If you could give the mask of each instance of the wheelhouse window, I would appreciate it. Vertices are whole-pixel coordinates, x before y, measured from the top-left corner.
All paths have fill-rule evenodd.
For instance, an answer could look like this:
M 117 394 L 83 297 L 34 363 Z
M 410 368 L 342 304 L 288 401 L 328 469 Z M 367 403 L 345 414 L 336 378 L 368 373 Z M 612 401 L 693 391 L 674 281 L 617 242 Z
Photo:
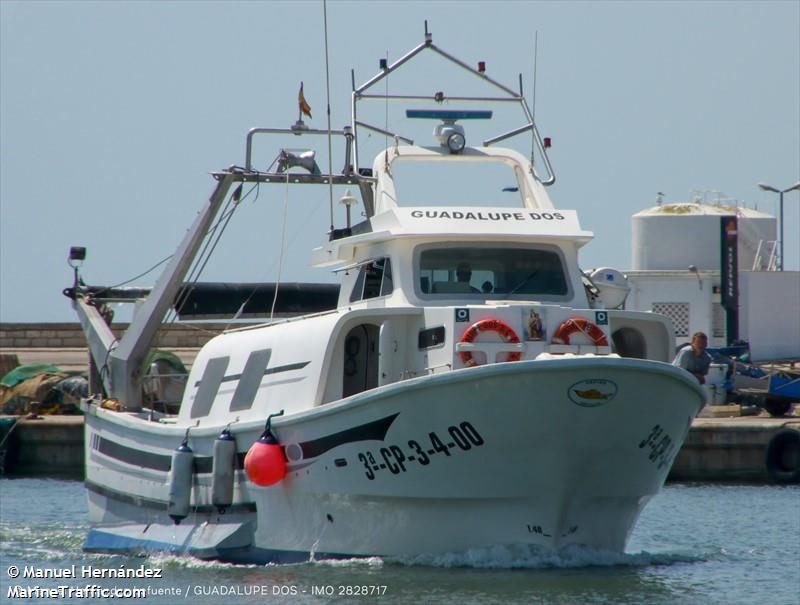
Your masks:
M 350 297 L 350 302 L 356 302 L 362 300 L 374 298 L 391 294 L 394 288 L 393 284 L 390 258 L 380 258 L 363 263 L 359 268 L 359 273 Z
M 560 254 L 554 249 L 515 247 L 440 247 L 424 249 L 419 253 L 419 268 L 418 287 L 421 294 L 427 297 L 462 295 L 489 298 L 524 297 L 563 297 L 569 294 L 569 287 Z

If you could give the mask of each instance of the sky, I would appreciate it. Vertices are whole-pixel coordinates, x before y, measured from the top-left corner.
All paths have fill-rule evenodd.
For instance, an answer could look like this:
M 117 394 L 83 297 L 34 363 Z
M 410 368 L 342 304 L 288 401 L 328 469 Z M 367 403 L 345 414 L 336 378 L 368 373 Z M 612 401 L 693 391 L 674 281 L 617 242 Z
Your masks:
M 72 284 L 66 255 L 73 244 L 88 247 L 82 274 L 88 284 L 113 285 L 133 278 L 171 254 L 214 185 L 209 173 L 244 162 L 245 135 L 250 127 L 287 127 L 296 120 L 299 82 L 312 109 L 311 128 L 326 128 L 323 2 L 216 2 L 212 1 L 58 2 L 0 0 L 0 322 L 57 322 L 77 319 L 60 290 Z M 332 126 L 338 129 L 350 121 L 351 69 L 360 84 L 376 73 L 380 57 L 392 62 L 423 41 L 425 19 L 436 45 L 472 65 L 485 60 L 489 76 L 516 90 L 520 73 L 530 103 L 534 68 L 534 35 L 538 31 L 535 112 L 539 130 L 554 141 L 549 155 L 558 179 L 548 192 L 557 207 L 577 210 L 583 227 L 596 235 L 581 252 L 582 267 L 631 267 L 630 215 L 653 205 L 658 191 L 670 202 L 688 201 L 693 190 L 710 192 L 776 214 L 777 195 L 758 190 L 759 181 L 786 189 L 800 178 L 800 1 L 560 2 L 349 2 L 332 0 L 327 4 Z M 247 197 L 232 218 L 225 238 L 201 277 L 203 281 L 276 281 L 336 281 L 330 271 L 309 267 L 311 247 L 323 244 L 330 221 L 328 191 L 323 187 L 306 194 L 267 185 Z M 465 76 L 429 59 L 388 78 L 391 91 L 457 94 Z M 800 192 L 785 194 L 785 268 L 800 270 Z M 468 125 L 468 143 L 522 124 L 521 118 L 498 112 L 490 124 Z M 405 106 L 370 106 L 370 123 L 397 128 Z M 369 166 L 384 137 L 374 136 L 365 142 L 359 164 Z M 277 148 L 255 145 L 256 166 L 266 170 Z M 415 126 L 415 142 L 430 146 L 432 123 Z M 145 286 L 155 282 L 157 271 L 129 283 Z M 335 224 L 343 226 L 343 210 L 336 200 Z M 325 169 L 326 153 L 317 156 Z

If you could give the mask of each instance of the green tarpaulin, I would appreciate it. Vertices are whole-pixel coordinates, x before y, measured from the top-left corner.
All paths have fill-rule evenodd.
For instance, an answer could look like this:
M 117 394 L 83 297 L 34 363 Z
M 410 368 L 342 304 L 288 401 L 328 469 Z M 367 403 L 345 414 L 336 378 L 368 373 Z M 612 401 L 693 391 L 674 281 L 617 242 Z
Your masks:
M 63 374 L 62 370 L 55 365 L 40 363 L 38 364 L 27 364 L 18 367 L 8 373 L 0 380 L 0 384 L 10 388 L 15 386 L 20 383 L 42 374 Z

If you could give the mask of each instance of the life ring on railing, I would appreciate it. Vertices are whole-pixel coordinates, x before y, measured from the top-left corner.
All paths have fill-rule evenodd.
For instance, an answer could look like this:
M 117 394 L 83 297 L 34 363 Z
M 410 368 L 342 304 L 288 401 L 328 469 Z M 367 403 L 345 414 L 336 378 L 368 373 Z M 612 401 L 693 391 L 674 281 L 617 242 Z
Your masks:
M 608 346 L 608 341 L 606 335 L 600 327 L 583 317 L 572 317 L 561 323 L 553 335 L 552 342 L 556 344 L 571 344 L 570 340 L 572 335 L 578 333 L 582 333 L 588 337 L 594 346 Z
M 495 319 L 482 319 L 471 325 L 464 333 L 458 342 L 465 343 L 472 343 L 480 333 L 490 331 L 498 333 L 505 342 L 515 344 L 521 341 L 513 329 L 507 324 L 501 320 Z M 474 359 L 472 351 L 460 351 L 459 356 L 465 366 L 471 367 L 478 365 Z M 521 352 L 515 351 L 508 352 L 508 362 L 521 360 Z

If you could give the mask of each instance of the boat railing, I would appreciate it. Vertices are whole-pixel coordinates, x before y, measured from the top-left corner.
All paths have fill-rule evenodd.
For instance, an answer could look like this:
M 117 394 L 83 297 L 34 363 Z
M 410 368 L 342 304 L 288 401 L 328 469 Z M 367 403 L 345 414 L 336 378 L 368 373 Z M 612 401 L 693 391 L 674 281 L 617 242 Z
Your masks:
M 483 145 L 488 146 L 526 132 L 532 132 L 531 165 L 535 167 L 535 157 L 537 153 L 544 163 L 547 174 L 546 179 L 534 174 L 544 186 L 552 185 L 555 181 L 555 175 L 546 152 L 547 145 L 538 132 L 533 115 L 522 92 L 522 74 L 519 75 L 519 93 L 488 76 L 485 72 L 485 65 L 482 61 L 476 69 L 433 44 L 432 34 L 427 31 L 427 21 L 425 27 L 425 41 L 389 65 L 385 60 L 381 60 L 381 70 L 357 88 L 354 75 L 351 71 L 352 84 L 351 105 L 351 127 L 353 150 L 355 165 L 359 166 L 359 155 L 357 129 L 361 127 L 413 144 L 411 138 L 381 129 L 358 119 L 357 112 L 357 102 L 364 100 L 425 102 L 429 101 L 439 104 L 445 101 L 467 103 L 478 102 L 501 103 L 517 103 L 523 112 L 525 123 L 521 126 L 484 140 Z M 465 70 L 501 92 L 502 96 L 447 96 L 442 92 L 438 92 L 433 95 L 414 95 L 382 93 L 367 93 L 368 90 L 400 68 L 427 48 L 451 63 Z
M 359 187 L 365 209 L 370 215 L 373 211 L 373 191 L 372 184 L 377 180 L 368 174 L 362 174 L 355 170 L 352 160 L 354 134 L 350 125 L 338 130 L 312 129 L 299 120 L 289 128 L 271 128 L 257 127 L 249 130 L 246 139 L 245 167 L 233 166 L 229 171 L 213 173 L 216 179 L 221 180 L 228 175 L 232 175 L 234 180 L 238 182 L 310 184 L 339 185 L 354 185 Z M 308 135 L 345 137 L 344 166 L 340 174 L 325 174 L 320 171 L 312 156 L 305 164 L 301 159 L 299 163 L 283 166 L 274 171 L 260 171 L 253 168 L 253 141 L 256 135 L 290 135 L 298 136 Z M 289 167 L 301 166 L 306 172 L 289 172 Z M 281 154 L 288 153 L 290 149 L 282 148 L 273 165 L 281 159 Z
M 352 129 L 348 126 L 340 130 L 334 130 L 316 129 L 308 128 L 302 121 L 298 120 L 291 128 L 269 128 L 257 127 L 249 130 L 246 139 L 245 170 L 248 172 L 253 172 L 252 152 L 253 140 L 256 135 L 263 134 L 289 134 L 297 136 L 307 135 L 340 136 L 345 137 L 345 164 L 341 174 L 344 175 L 349 175 L 353 173 L 353 166 L 351 160 L 351 151 L 353 135 Z M 328 183 L 327 179 L 337 175 L 312 175 L 318 178 L 320 183 Z
M 146 374 L 142 379 L 142 383 L 144 395 L 143 400 L 143 407 L 169 414 L 177 413 L 183 396 L 188 379 L 188 373 L 177 372 L 171 373 Z

